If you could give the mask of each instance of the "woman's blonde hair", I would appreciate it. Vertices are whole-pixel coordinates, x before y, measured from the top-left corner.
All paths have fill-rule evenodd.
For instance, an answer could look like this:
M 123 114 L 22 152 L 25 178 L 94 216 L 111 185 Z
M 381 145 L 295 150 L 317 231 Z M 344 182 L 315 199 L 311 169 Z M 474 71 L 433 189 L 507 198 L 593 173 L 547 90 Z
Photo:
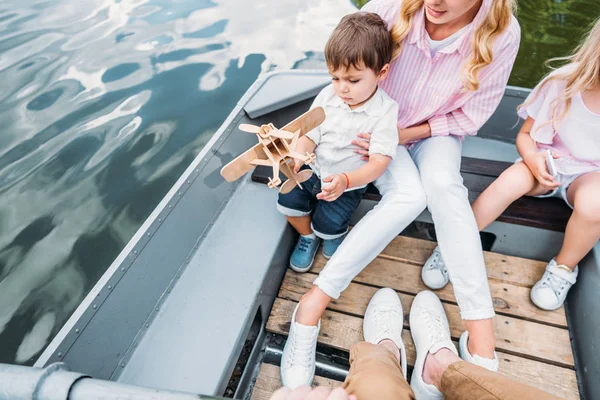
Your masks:
M 591 30 L 574 51 L 572 55 L 550 59 L 546 63 L 553 71 L 545 77 L 539 87 L 535 96 L 519 106 L 519 109 L 528 106 L 536 100 L 542 90 L 549 82 L 556 81 L 563 81 L 567 84 L 565 90 L 560 92 L 560 95 L 550 103 L 550 113 L 551 119 L 538 127 L 534 133 L 544 126 L 550 124 L 555 127 L 558 122 L 566 116 L 570 109 L 573 97 L 576 93 L 585 91 L 593 88 L 600 83 L 600 17 L 593 25 Z M 559 71 L 549 65 L 557 61 L 565 63 Z
M 466 89 L 473 92 L 479 88 L 479 83 L 478 76 L 481 69 L 490 64 L 493 60 L 492 47 L 494 40 L 508 27 L 515 7 L 514 0 L 493 0 L 493 4 L 486 18 L 476 29 L 473 39 L 473 52 L 468 61 L 463 65 L 463 84 Z M 395 43 L 400 44 L 394 53 L 394 59 L 402 52 L 402 42 L 408 35 L 411 29 L 414 15 L 422 8 L 425 0 L 403 0 L 401 8 L 399 18 L 392 28 L 392 37 Z

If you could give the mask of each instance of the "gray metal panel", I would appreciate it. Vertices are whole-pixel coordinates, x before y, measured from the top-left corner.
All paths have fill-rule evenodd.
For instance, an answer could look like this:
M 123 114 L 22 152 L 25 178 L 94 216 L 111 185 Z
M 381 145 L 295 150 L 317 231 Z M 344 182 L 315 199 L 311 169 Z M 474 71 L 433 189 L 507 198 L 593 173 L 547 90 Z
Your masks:
M 315 97 L 323 87 L 330 83 L 331 78 L 327 70 L 317 70 L 313 71 L 301 70 L 292 70 L 267 77 L 260 89 L 248 102 L 244 107 L 244 109 L 250 118 L 256 118 L 279 109 L 283 108 L 309 98 Z
M 250 317 L 254 318 L 255 300 L 261 290 L 264 281 L 275 276 L 279 278 L 265 295 L 274 298 L 284 272 L 287 268 L 291 236 L 284 235 L 288 228 L 286 220 L 275 208 L 277 192 L 262 185 L 251 182 L 248 176 L 233 195 L 191 260 L 169 297 L 162 305 L 154 321 L 119 377 L 120 382 L 142 386 L 209 394 L 221 394 L 221 384 L 229 378 L 228 370 L 238 357 L 239 344 L 245 340 L 243 333 Z M 287 248 L 283 252 L 281 246 L 282 241 Z
M 502 141 L 510 143 L 515 143 L 516 136 L 523 122 L 518 117 L 516 113 L 517 107 L 522 104 L 531 91 L 530 89 L 512 86 L 507 86 L 505 93 L 498 107 L 492 116 L 482 128 L 478 131 L 478 136 L 484 138 L 488 138 Z
M 256 143 L 254 135 L 229 135 L 244 117 L 243 106 L 265 82 L 278 77 L 281 73 L 272 73 L 258 80 L 246 93 L 221 127 L 172 188 L 101 278 L 34 365 L 42 367 L 58 360 L 67 362 L 76 370 L 104 380 L 118 375 L 138 343 L 152 326 L 152 322 L 195 250 L 201 243 L 204 234 L 224 207 L 237 184 L 224 182 L 219 168 Z M 247 318 L 239 318 L 238 313 L 232 322 L 221 317 L 222 324 L 233 323 L 238 339 L 244 335 L 244 329 L 240 330 L 240 324 L 253 318 L 255 310 L 247 308 L 254 302 L 253 307 L 263 306 L 260 312 L 267 313 L 274 295 L 261 295 L 257 293 L 249 297 L 238 298 L 241 309 L 245 307 Z M 296 117 L 309 106 L 305 102 L 268 117 Z M 223 367 L 241 349 L 237 348 L 213 348 L 226 361 L 220 362 Z M 215 374 L 221 377 L 220 382 L 212 381 L 207 385 L 223 387 L 223 379 L 234 366 L 229 364 L 228 371 L 215 369 Z M 270 286 L 275 293 L 279 282 L 276 274 L 262 282 L 265 288 Z M 286 236 L 279 239 L 289 246 L 292 240 Z M 207 369 L 214 369 L 214 359 L 212 364 L 204 364 Z M 313 75 L 320 83 L 323 73 Z M 286 76 L 302 72 L 282 72 Z M 278 249 L 285 255 L 289 249 Z M 213 286 L 212 291 L 219 291 L 220 287 Z M 176 336 L 171 342 L 177 342 Z
M 76 370 L 104 379 L 109 378 L 117 367 L 121 358 L 133 343 L 133 339 L 150 321 L 158 304 L 203 233 L 228 197 L 235 184 L 225 183 L 219 173 L 220 167 L 254 144 L 257 140 L 251 135 L 240 136 L 228 146 L 221 145 L 243 116 L 242 106 L 262 83 L 259 79 L 247 92 L 216 134 L 211 139 L 111 265 L 36 362 L 35 366 L 42 367 L 56 361 L 66 361 Z
M 600 242 L 592 250 L 579 265 L 579 274 L 576 285 L 572 288 L 567 299 L 566 308 L 569 326 L 572 336 L 572 342 L 577 370 L 577 374 L 582 398 L 591 400 L 600 398 L 600 310 L 598 293 L 600 289 Z

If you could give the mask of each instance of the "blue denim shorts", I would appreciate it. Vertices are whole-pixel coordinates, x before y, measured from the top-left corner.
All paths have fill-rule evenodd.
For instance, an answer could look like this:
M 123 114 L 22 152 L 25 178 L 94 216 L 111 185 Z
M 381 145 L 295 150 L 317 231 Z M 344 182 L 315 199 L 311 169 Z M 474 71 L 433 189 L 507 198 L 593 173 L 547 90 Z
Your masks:
M 345 192 L 333 202 L 323 201 L 316 198 L 317 194 L 321 192 L 321 181 L 314 173 L 310 179 L 302 183 L 302 190 L 297 186 L 290 192 L 286 194 L 279 194 L 277 205 L 278 210 L 284 215 L 292 217 L 299 217 L 312 215 L 312 228 L 316 235 L 324 240 L 333 239 L 343 236 L 348 230 L 349 222 L 352 215 L 360 203 L 362 197 L 366 190 L 366 187 Z M 309 168 L 305 166 L 303 169 Z

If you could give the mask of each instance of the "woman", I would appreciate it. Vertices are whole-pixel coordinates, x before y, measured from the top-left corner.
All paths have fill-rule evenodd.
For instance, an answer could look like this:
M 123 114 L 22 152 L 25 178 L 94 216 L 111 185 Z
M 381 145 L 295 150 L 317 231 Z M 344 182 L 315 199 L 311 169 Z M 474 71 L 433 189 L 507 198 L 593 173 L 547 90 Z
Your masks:
M 338 297 L 356 275 L 367 265 L 427 206 L 432 214 L 439 245 L 467 330 L 460 338 L 461 358 L 491 370 L 498 370 L 492 319 L 494 313 L 477 226 L 460 173 L 462 137 L 474 135 L 493 113 L 501 99 L 519 47 L 520 29 L 513 15 L 513 0 L 372 0 L 363 10 L 377 13 L 391 26 L 394 39 L 400 46 L 386 79 L 380 86 L 399 104 L 398 130 L 400 145 L 387 171 L 375 184 L 383 198 L 352 230 L 316 280 L 313 287 L 302 299 L 292 319 L 290 334 L 284 353 L 287 363 L 281 367 L 283 382 L 309 383 L 314 373 L 314 356 L 319 320 L 330 300 Z M 423 269 L 423 281 L 431 288 L 443 287 L 446 271 L 429 262 Z M 369 135 L 364 133 L 355 143 L 361 154 L 368 155 Z

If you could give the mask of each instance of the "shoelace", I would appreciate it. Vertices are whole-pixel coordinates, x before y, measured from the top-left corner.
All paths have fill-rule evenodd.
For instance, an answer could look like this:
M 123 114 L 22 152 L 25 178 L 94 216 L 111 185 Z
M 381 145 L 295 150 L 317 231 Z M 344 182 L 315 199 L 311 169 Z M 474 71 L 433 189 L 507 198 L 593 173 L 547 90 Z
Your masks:
M 545 278 L 540 285 L 543 287 L 547 287 L 551 288 L 557 297 L 560 297 L 565 287 L 569 285 L 569 282 L 557 275 L 550 272 L 547 273 Z
M 445 265 L 441 257 L 441 253 L 439 251 L 435 251 L 433 255 L 433 262 L 428 265 L 428 269 L 431 270 L 437 269 L 441 271 L 444 276 L 447 276 L 447 270 Z
M 429 336 L 433 344 L 447 339 L 445 335 L 446 329 L 440 317 L 434 314 L 430 310 L 424 309 L 422 313 L 423 318 L 427 325 L 428 326 Z
M 296 365 L 307 366 L 310 364 L 313 351 L 312 347 L 314 342 L 314 334 L 306 337 L 301 337 L 295 331 L 293 341 L 293 347 L 290 358 L 290 365 Z
M 403 321 L 403 315 L 401 315 L 397 307 L 391 306 L 382 306 L 374 312 L 374 321 L 377 326 L 377 330 L 383 336 L 400 335 L 397 331 L 398 327 L 390 323 L 392 321 L 396 321 L 398 317 Z
M 300 240 L 298 247 L 299 247 L 300 251 L 307 252 L 310 247 L 312 240 L 311 240 L 307 238 L 301 237 Z

